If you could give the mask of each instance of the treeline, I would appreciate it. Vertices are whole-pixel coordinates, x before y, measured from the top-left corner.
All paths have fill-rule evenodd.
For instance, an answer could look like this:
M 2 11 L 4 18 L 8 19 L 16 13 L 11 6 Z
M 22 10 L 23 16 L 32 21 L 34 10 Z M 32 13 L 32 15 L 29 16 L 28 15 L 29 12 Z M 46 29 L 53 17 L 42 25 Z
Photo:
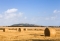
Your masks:
M 29 24 L 25 23 L 26 24 L 20 23 L 22 24 L 14 24 L 10 26 L 7 27 L 60 27 L 60 26 L 42 26 L 33 24 Z

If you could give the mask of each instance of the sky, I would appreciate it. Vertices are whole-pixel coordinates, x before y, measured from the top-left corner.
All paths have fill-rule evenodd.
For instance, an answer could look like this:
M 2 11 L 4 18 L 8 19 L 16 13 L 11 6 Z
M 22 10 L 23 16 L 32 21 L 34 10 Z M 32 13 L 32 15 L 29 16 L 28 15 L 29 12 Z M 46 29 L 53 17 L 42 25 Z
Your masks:
M 48 26 L 60 26 L 60 0 L 0 0 L 0 26 L 5 26 L 14 24 L 25 23 L 34 24 Z

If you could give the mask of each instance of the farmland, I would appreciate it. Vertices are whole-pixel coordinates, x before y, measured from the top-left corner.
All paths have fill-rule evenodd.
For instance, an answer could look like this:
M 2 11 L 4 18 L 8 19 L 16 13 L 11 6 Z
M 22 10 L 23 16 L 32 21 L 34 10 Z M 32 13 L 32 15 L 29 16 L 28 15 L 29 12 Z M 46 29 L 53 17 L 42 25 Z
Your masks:
M 0 28 L 5 28 L 5 32 L 3 32 L 3 30 L 0 29 L 0 41 L 59 41 L 60 40 L 60 28 L 51 28 L 56 30 L 56 36 L 53 37 L 51 36 L 51 37 L 47 37 L 45 36 L 44 31 L 46 27 L 0 27 Z M 19 29 L 19 28 L 21 28 Z M 20 30 L 20 31 L 19 31 Z

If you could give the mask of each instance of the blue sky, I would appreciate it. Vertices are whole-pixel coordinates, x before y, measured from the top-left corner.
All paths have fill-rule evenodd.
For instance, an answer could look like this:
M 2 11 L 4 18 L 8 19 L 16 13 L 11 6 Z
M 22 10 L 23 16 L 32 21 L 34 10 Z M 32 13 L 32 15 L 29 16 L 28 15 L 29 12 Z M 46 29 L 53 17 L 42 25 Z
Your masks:
M 60 0 L 0 0 L 0 23 L 1 27 L 3 25 L 9 25 L 21 23 L 27 23 L 40 25 L 51 26 L 60 26 Z

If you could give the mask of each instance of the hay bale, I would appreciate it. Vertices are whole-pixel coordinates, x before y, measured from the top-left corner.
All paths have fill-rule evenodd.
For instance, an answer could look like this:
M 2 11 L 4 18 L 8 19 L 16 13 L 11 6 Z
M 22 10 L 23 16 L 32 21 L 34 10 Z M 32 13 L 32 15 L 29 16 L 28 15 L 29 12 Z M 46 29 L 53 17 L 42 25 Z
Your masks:
M 21 28 L 18 28 L 18 31 L 21 32 Z
M 44 34 L 45 36 L 54 37 L 56 36 L 56 30 L 53 28 L 47 28 L 44 30 Z
M 24 28 L 24 31 L 26 31 L 26 28 Z
M 18 30 L 17 28 L 18 32 L 23 32 L 25 30 L 22 28 L 18 28 Z
M 5 28 L 0 28 L 0 30 L 3 30 L 1 31 L 5 32 Z

